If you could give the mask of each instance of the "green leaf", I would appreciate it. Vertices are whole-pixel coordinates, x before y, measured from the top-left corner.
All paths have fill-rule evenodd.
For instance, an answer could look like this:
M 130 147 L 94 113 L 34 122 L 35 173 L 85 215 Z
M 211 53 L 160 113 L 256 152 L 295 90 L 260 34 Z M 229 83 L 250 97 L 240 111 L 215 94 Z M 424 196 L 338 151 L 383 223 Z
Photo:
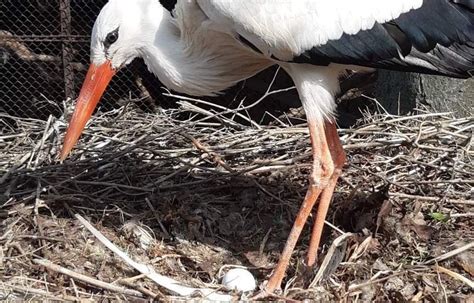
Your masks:
M 449 215 L 437 212 L 432 212 L 434 213 L 430 213 L 430 217 L 435 220 L 441 222 L 447 222 L 449 219 Z

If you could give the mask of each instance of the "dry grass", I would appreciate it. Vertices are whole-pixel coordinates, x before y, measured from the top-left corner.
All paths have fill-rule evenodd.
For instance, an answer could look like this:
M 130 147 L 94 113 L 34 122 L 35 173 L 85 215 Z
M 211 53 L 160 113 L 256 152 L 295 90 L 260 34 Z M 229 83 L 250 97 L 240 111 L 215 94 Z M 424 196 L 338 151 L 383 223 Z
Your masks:
M 93 225 L 109 240 L 135 261 L 153 267 L 156 272 L 174 279 L 185 285 L 229 293 L 219 285 L 221 270 L 236 265 L 248 267 L 261 284 L 271 274 L 304 194 L 311 160 L 308 133 L 304 125 L 282 126 L 241 125 L 232 119 L 237 115 L 246 118 L 245 111 L 222 114 L 198 108 L 192 100 L 184 100 L 180 109 L 162 111 L 160 115 L 143 114 L 131 108 L 95 115 L 75 151 L 65 163 L 57 163 L 57 156 L 65 126 L 64 120 L 55 118 L 45 121 L 0 116 L 3 123 L 0 138 L 0 229 L 0 298 L 13 301 L 26 299 L 75 301 L 98 300 L 172 300 L 184 299 L 156 284 L 102 245 L 75 217 L 80 215 Z M 474 223 L 472 142 L 474 122 L 473 118 L 455 119 L 449 115 L 420 112 L 408 117 L 369 115 L 356 128 L 339 130 L 348 155 L 348 163 L 335 193 L 321 250 L 320 267 L 312 270 L 304 267 L 303 262 L 308 240 L 308 230 L 303 234 L 291 263 L 282 296 L 296 300 L 308 298 L 329 301 L 425 301 L 472 300 Z M 288 124 L 280 120 L 277 125 Z

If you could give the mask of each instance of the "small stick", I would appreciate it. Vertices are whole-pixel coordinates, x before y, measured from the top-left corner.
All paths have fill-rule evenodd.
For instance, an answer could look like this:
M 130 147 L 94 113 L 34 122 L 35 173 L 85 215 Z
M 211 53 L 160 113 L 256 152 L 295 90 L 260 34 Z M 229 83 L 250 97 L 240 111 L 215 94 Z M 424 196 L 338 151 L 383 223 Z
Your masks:
M 272 228 L 270 227 L 262 240 L 262 241 L 259 247 L 259 256 L 262 256 L 267 242 L 272 230 Z
M 50 298 L 57 301 L 77 302 L 81 302 L 82 301 L 78 298 L 72 296 L 66 295 L 52 294 L 46 291 L 39 289 L 29 287 L 25 287 L 3 283 L 1 283 L 0 286 L 0 290 L 6 290 L 10 291 L 12 290 L 15 292 L 20 292 L 26 295 L 30 295 L 33 294 L 41 296 L 43 296 L 43 300 L 45 298 Z
M 168 301 L 165 295 L 160 292 L 158 293 L 160 294 L 156 294 L 150 290 L 140 285 L 134 284 L 133 281 L 128 280 L 130 279 L 122 279 L 118 281 L 118 282 L 126 286 L 133 288 L 147 296 L 154 299 L 159 299 L 160 302 L 164 302 Z
M 346 234 L 346 232 L 345 232 L 330 222 L 326 220 L 324 221 L 326 225 L 327 225 L 342 235 Z
M 148 198 L 145 198 L 145 200 L 147 204 L 150 208 L 152 210 L 153 214 L 159 225 L 162 231 L 168 239 L 169 237 L 170 239 L 170 235 L 162 223 L 158 215 L 156 210 Z
M 48 260 L 44 259 L 34 259 L 33 262 L 44 267 L 48 269 L 68 276 L 72 278 L 102 289 L 105 289 L 127 295 L 138 297 L 143 297 L 142 293 L 138 291 L 111 284 L 103 281 L 98 280 L 82 274 L 73 271 L 53 263 Z
M 359 289 L 372 284 L 376 284 L 387 280 L 393 277 L 401 275 L 406 273 L 406 271 L 400 271 L 402 272 L 397 272 L 385 277 L 377 279 L 369 279 L 368 281 L 360 283 L 361 284 L 353 284 L 349 285 L 348 290 L 349 293 L 351 293 Z
M 52 114 L 51 116 L 50 114 L 46 123 L 42 138 L 38 149 L 38 153 L 37 153 L 35 162 L 33 167 L 35 168 L 38 167 L 42 150 L 45 144 L 45 142 L 50 136 L 53 132 L 54 131 L 49 131 L 53 118 Z
M 37 239 L 40 244 L 40 246 L 44 248 L 46 246 L 46 242 L 42 239 L 45 237 L 44 234 L 42 225 L 41 220 L 39 217 L 39 208 L 43 206 L 44 205 L 44 201 L 40 199 L 41 191 L 41 184 L 39 180 L 38 179 L 37 185 L 35 202 L 34 207 L 34 212 L 33 221 L 35 224 L 38 230 L 39 235 L 42 237 Z M 42 249 L 43 256 L 46 256 L 45 251 L 46 250 Z
M 447 202 L 455 204 L 459 204 L 474 205 L 474 200 L 456 199 L 445 199 L 437 197 L 421 196 L 407 194 L 401 193 L 390 192 L 389 195 L 392 196 L 396 197 L 414 199 L 426 201 L 437 202 L 441 200 L 447 201 Z
M 461 247 L 446 253 L 434 258 L 427 261 L 422 264 L 427 265 L 439 262 L 445 260 L 454 256 L 470 249 L 474 247 L 474 242 L 471 242 Z
M 12 237 L 15 239 L 27 239 L 40 240 L 44 240 L 52 242 L 65 242 L 65 239 L 61 238 L 56 238 L 44 236 L 32 235 L 20 235 Z
M 441 266 L 437 265 L 436 264 L 435 269 L 438 271 L 446 274 L 466 284 L 472 289 L 474 289 L 474 281 L 472 281 L 469 279 L 459 274 Z
M 74 292 L 77 298 L 79 298 L 78 290 L 73 278 L 70 278 L 71 283 L 73 287 Z M 46 285 L 47 287 L 47 284 Z
M 206 153 L 207 154 L 216 162 L 230 173 L 234 173 L 235 172 L 231 167 L 226 164 L 218 154 L 211 151 L 206 147 L 198 140 L 192 136 L 188 135 L 189 134 L 180 133 L 180 135 L 192 141 L 193 145 L 202 152 Z
M 267 190 L 258 182 L 254 179 L 252 179 L 253 183 L 259 187 L 261 191 L 283 204 L 287 204 L 282 199 L 273 194 Z
M 452 214 L 448 217 L 453 218 L 469 217 L 474 217 L 474 212 L 469 212 L 467 213 Z

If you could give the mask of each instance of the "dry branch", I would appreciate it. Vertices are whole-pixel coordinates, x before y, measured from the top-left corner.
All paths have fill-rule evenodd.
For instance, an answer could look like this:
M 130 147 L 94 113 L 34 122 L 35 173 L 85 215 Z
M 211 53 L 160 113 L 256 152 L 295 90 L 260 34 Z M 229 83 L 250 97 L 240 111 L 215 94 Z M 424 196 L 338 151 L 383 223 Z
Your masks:
M 10 50 L 17 56 L 21 59 L 28 62 L 34 62 L 36 61 L 50 63 L 62 64 L 62 59 L 59 57 L 50 55 L 42 54 L 37 54 L 31 51 L 29 48 L 10 32 L 4 30 L 0 30 L 0 47 L 2 47 Z M 75 70 L 82 71 L 86 70 L 87 68 L 84 64 L 78 63 L 72 63 L 71 65 Z
M 102 281 L 98 280 L 82 274 L 73 271 L 58 265 L 54 264 L 48 260 L 42 259 L 34 259 L 33 262 L 46 268 L 47 269 L 66 275 L 72 278 L 86 283 L 99 288 L 104 289 L 115 292 L 137 297 L 143 297 L 142 293 L 131 289 L 128 289 Z

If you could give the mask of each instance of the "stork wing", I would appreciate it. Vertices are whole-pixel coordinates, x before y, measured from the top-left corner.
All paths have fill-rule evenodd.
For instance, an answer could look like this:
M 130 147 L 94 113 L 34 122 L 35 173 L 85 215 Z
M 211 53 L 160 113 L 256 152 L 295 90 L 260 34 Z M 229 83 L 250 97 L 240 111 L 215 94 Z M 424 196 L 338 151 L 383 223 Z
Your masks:
M 197 0 L 198 4 L 212 21 L 235 33 L 254 49 L 266 55 L 284 61 L 322 65 L 336 63 L 443 74 L 467 78 L 474 67 L 474 5 L 472 0 L 394 0 L 390 1 L 372 0 Z

